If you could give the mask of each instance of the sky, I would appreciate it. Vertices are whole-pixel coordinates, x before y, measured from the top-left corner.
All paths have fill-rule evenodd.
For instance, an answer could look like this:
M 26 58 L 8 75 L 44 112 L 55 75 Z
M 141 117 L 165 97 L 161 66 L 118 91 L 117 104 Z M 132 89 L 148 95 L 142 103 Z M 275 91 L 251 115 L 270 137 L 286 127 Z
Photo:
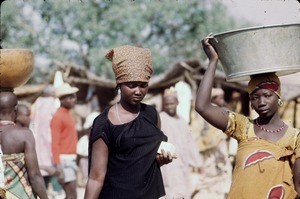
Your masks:
M 239 18 L 244 18 L 258 25 L 274 25 L 290 23 L 300 23 L 300 2 L 296 0 L 221 0 L 228 8 L 230 12 L 234 17 Z

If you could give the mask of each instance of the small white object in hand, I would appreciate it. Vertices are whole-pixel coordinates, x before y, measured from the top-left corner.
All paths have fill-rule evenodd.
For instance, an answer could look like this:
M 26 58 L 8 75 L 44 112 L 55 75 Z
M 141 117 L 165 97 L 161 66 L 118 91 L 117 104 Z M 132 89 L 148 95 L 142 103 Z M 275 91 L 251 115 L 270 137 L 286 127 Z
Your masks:
M 170 152 L 172 156 L 176 154 L 175 153 L 176 147 L 171 143 L 167 143 L 169 142 L 162 141 L 158 149 L 157 153 L 162 154 L 162 151 L 160 150 L 164 150 L 166 153 Z

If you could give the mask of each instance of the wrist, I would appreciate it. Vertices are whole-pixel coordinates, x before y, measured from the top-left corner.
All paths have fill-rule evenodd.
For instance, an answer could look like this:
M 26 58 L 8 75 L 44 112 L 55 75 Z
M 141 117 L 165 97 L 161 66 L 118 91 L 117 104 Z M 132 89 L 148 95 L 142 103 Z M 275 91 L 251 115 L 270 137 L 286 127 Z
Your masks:
M 218 61 L 218 58 L 214 58 L 210 60 L 209 60 L 212 66 L 213 65 L 217 65 Z

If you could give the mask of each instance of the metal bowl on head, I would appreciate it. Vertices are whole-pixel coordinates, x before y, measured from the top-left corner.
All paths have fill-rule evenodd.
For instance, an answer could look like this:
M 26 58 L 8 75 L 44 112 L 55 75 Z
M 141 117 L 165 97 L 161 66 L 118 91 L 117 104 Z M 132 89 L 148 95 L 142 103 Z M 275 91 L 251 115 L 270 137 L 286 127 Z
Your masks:
M 240 81 L 245 81 L 250 80 L 250 76 L 257 74 L 275 72 L 278 76 L 285 75 L 297 72 L 300 72 L 300 23 L 295 24 L 273 25 L 236 30 L 222 33 L 214 35 L 210 42 L 218 53 L 220 61 L 226 76 L 227 81 L 231 82 Z
M 29 79 L 33 70 L 34 66 L 34 59 L 33 52 L 29 50 L 23 49 L 0 49 L 0 88 L 5 89 L 5 88 L 10 89 L 11 89 L 24 85 Z

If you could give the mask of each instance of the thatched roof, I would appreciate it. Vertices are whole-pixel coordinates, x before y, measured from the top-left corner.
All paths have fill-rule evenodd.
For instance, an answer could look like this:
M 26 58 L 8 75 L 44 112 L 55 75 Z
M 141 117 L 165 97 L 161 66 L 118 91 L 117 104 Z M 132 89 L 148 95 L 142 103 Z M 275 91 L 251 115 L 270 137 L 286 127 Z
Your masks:
M 78 94 L 78 98 L 83 104 L 86 98 L 89 87 L 94 87 L 94 92 L 97 94 L 101 104 L 106 105 L 115 98 L 115 89 L 116 85 L 114 80 L 112 80 L 100 77 L 89 71 L 73 65 L 60 63 L 56 62 L 63 74 L 65 81 L 78 87 L 79 87 L 80 91 Z M 204 67 L 198 60 L 196 60 L 177 62 L 162 74 L 152 77 L 149 83 L 149 94 L 154 95 L 161 93 L 164 89 L 174 85 L 180 81 L 184 81 L 191 85 L 193 91 L 196 92 L 198 84 L 201 80 L 206 69 L 207 63 Z M 283 76 L 280 77 L 282 84 L 282 99 L 288 101 L 300 97 L 300 73 Z M 15 93 L 22 98 L 23 97 L 29 97 L 30 101 L 39 96 L 46 85 L 25 85 L 15 89 Z M 225 75 L 220 69 L 216 71 L 215 83 L 241 91 L 246 91 L 247 82 L 226 82 Z
M 102 77 L 97 76 L 91 72 L 70 64 L 63 64 L 59 63 L 58 65 L 63 73 L 64 82 L 65 81 L 79 88 L 79 92 L 77 94 L 79 104 L 87 104 L 89 100 L 91 89 L 96 94 L 101 110 L 115 100 L 115 89 L 116 85 L 114 80 L 110 80 Z M 145 100 L 150 100 L 159 99 L 157 94 L 161 94 L 165 89 L 175 85 L 178 81 L 185 81 L 191 86 L 193 94 L 195 95 L 199 84 L 206 70 L 204 66 L 197 61 L 192 60 L 190 61 L 184 61 L 176 63 L 163 73 L 152 77 L 149 83 L 149 90 Z M 241 112 L 247 116 L 249 113 L 249 98 L 246 92 L 247 82 L 227 82 L 225 75 L 222 70 L 217 70 L 214 82 L 216 86 L 222 87 L 225 91 L 225 97 L 230 102 L 233 91 L 238 91 L 241 95 L 242 108 Z M 289 102 L 294 100 L 297 104 L 299 100 L 295 100 L 300 97 L 300 73 L 289 75 L 279 77 L 282 83 L 282 99 Z M 15 93 L 18 95 L 19 99 L 33 103 L 42 92 L 46 85 L 28 85 L 28 84 L 15 89 Z M 294 122 L 297 116 L 294 113 Z M 297 113 L 297 107 L 293 112 Z

